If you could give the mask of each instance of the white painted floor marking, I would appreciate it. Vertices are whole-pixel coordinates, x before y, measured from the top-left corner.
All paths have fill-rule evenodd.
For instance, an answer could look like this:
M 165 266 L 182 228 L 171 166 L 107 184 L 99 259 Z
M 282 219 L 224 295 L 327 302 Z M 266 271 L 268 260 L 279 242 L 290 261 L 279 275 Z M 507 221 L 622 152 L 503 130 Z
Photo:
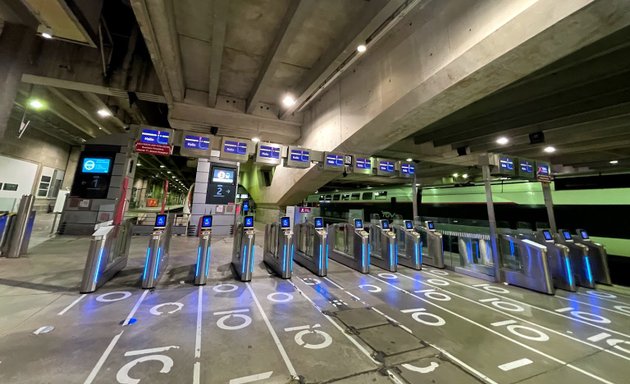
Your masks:
M 434 285 L 441 286 L 446 286 L 450 285 L 450 283 L 444 280 L 440 279 L 428 279 L 427 282 Z
M 414 291 L 416 293 L 432 292 L 434 292 L 437 290 L 433 289 L 426 289 L 422 290 L 418 290 Z
M 180 347 L 175 345 L 171 345 L 171 346 L 152 348 L 140 350 L 129 351 L 124 354 L 124 356 L 128 357 L 142 355 L 157 353 L 163 352 L 167 351 L 171 349 L 179 349 Z
M 614 299 L 609 297 L 597 295 L 595 294 L 590 294 L 581 292 L 577 292 L 578 295 L 580 295 L 593 298 L 594 297 L 595 297 L 602 300 L 622 305 L 630 305 L 630 303 L 617 300 Z M 587 291 L 590 292 L 595 292 L 593 291 Z
M 281 343 L 279 338 L 277 334 L 273 328 L 270 322 L 252 288 L 250 283 L 246 283 L 246 285 L 267 327 L 273 339 L 275 344 L 281 355 L 290 374 L 294 378 L 298 377 L 297 373 L 290 360 L 286 351 Z
M 502 370 L 507 372 L 508 371 L 528 365 L 532 364 L 534 362 L 533 361 L 527 358 L 523 358 L 518 360 L 499 365 L 498 368 Z
M 630 315 L 630 306 L 617 305 L 613 307 L 615 308 L 615 309 L 626 315 Z M 605 307 L 604 309 L 606 309 Z M 617 313 L 619 313 L 618 311 Z
M 229 380 L 229 384 L 244 384 L 262 380 L 270 378 L 273 373 L 273 371 L 269 371 L 269 372 L 262 373 L 243 377 Z
M 489 298 L 487 299 L 480 299 L 479 302 L 483 302 L 483 303 L 487 302 L 491 302 L 501 300 L 498 298 Z
M 429 271 L 436 275 L 443 276 L 448 276 L 449 274 L 448 272 L 441 270 L 430 269 Z
M 49 325 L 47 326 L 43 326 L 34 331 L 33 334 L 37 335 L 44 334 L 48 333 L 54 330 L 56 328 L 53 326 Z
M 290 294 L 285 292 L 275 292 L 268 295 L 267 294 L 267 299 L 270 301 L 278 303 L 285 303 L 293 300 L 293 295 Z
M 239 309 L 224 311 L 214 312 L 213 315 L 222 315 L 238 313 L 243 313 L 250 312 L 250 310 L 246 308 L 247 309 Z
M 114 302 L 123 300 L 128 298 L 132 296 L 131 292 L 125 291 L 114 291 L 116 292 L 111 292 L 100 295 L 95 299 L 99 302 Z M 115 297 L 110 299 L 109 296 L 114 296 L 117 295 L 123 295 L 119 297 Z
M 586 339 L 592 342 L 597 342 L 605 339 L 611 336 L 610 334 L 604 332 L 597 334 Z
M 324 277 L 325 280 L 329 282 L 335 286 L 339 289 L 343 289 L 342 290 L 344 289 L 339 285 L 327 277 Z
M 432 372 L 439 367 L 439 364 L 435 362 L 431 362 L 429 366 L 425 367 L 417 367 L 413 365 L 409 364 L 402 364 L 402 367 L 413 372 L 417 372 L 423 374 L 431 373 Z
M 564 308 L 557 309 L 554 311 L 561 313 L 571 311 L 575 309 L 572 307 L 566 307 Z
M 142 302 L 149 292 L 149 290 L 144 290 L 141 296 L 134 306 L 131 311 L 122 325 L 125 326 L 129 325 L 129 323 L 137 311 Z
M 598 381 L 607 384 L 614 384 L 614 383 L 577 368 L 566 362 L 521 342 L 515 339 L 509 337 L 482 324 L 432 302 L 394 285 L 388 282 L 370 274 L 366 275 L 396 289 L 444 311 L 467 322 L 485 330 L 530 351 L 540 355 L 561 365 L 565 365 Z
M 229 283 L 225 284 L 221 284 L 213 287 L 213 291 L 220 293 L 226 293 L 233 292 L 237 290 L 238 290 L 238 286 L 234 284 L 230 284 Z
M 514 320 L 504 320 L 506 321 L 494 322 L 496 323 L 491 323 L 491 325 L 496 327 L 508 325 L 512 324 L 516 324 L 518 322 Z
M 390 280 L 395 280 L 399 278 L 395 275 L 396 274 L 391 273 L 379 273 L 378 276 L 385 279 Z
M 118 341 L 122 335 L 124 331 L 121 331 L 118 335 L 114 336 L 114 337 L 104 352 L 101 356 L 85 381 L 84 384 L 91 384 L 94 380 L 102 367 Z
M 437 346 L 432 344 L 427 344 L 437 350 L 444 355 L 464 369 L 487 384 L 499 384 L 493 380 L 479 371 L 472 367 L 456 357 L 445 350 Z
M 196 323 L 195 348 L 195 358 L 201 358 L 201 344 L 202 322 L 202 312 L 203 294 L 203 290 L 202 286 L 199 286 L 198 289 L 197 312 Z M 195 365 L 199 364 L 197 362 Z
M 162 368 L 158 371 L 164 375 L 170 372 L 174 364 L 173 358 L 163 355 L 145 355 L 134 360 L 124 365 L 119 370 L 116 375 L 117 382 L 121 384 L 138 384 L 142 380 L 134 378 L 130 376 L 130 371 L 137 365 L 146 362 L 152 361 L 156 361 L 162 363 Z
M 168 302 L 170 303 L 165 303 L 159 304 L 151 308 L 149 312 L 153 315 L 156 316 L 160 316 L 164 314 L 172 314 L 179 311 L 184 307 L 184 303 L 174 302 Z M 171 306 L 175 308 L 170 311 L 164 312 L 160 311 L 161 307 Z
M 194 363 L 193 376 L 193 384 L 200 384 L 200 361 L 199 363 L 198 361 Z
M 560 299 L 568 301 L 573 303 L 577 303 L 585 305 L 591 307 L 627 316 L 630 316 L 630 306 L 614 306 L 615 309 L 608 308 L 596 305 L 588 302 L 562 296 L 557 293 L 554 297 Z M 627 309 L 622 309 L 624 307 Z
M 62 316 L 86 296 L 86 294 L 83 294 L 81 295 L 69 305 L 57 314 L 58 316 Z
M 359 285 L 359 288 L 367 290 L 368 292 L 377 293 L 382 291 L 383 290 L 379 287 L 374 285 L 366 284 L 361 284 L 363 285 Z

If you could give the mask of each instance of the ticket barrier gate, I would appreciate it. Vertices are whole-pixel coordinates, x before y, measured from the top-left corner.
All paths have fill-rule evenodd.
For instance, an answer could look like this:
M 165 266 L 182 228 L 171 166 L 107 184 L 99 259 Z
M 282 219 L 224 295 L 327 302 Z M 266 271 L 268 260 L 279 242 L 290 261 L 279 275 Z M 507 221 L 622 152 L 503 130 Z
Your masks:
M 12 223 L 16 216 L 14 213 L 4 212 L 0 212 L 0 256 L 5 255 L 8 250 L 8 240 Z
M 245 216 L 242 222 L 237 223 L 234 237 L 232 261 L 231 265 L 238 280 L 245 282 L 251 281 L 254 267 L 254 257 L 255 253 L 254 249 L 255 243 L 254 218 L 253 216 Z
M 197 254 L 197 259 L 195 267 L 194 284 L 197 285 L 206 285 L 208 276 L 211 257 L 211 246 L 212 224 L 213 220 L 211 215 L 202 216 L 201 222 L 201 226 L 199 234 L 199 242 Z
M 146 253 L 145 265 L 142 276 L 142 289 L 150 289 L 154 288 L 165 270 L 168 264 L 170 244 L 172 227 L 175 216 L 169 216 L 165 214 L 157 214 L 154 229 L 149 242 Z
M 564 245 L 555 242 L 551 233 L 549 230 L 539 230 L 539 231 L 523 234 L 519 234 L 520 238 L 532 240 L 544 245 L 547 247 L 548 263 L 555 289 L 556 288 L 574 292 L 578 289 L 577 288 L 571 265 L 570 254 L 569 248 Z
M 331 245 L 332 251 L 330 254 L 330 258 L 338 262 L 365 274 L 369 273 L 370 259 L 370 252 L 369 233 L 363 228 L 363 219 L 354 219 L 354 225 L 347 223 L 338 223 L 330 226 L 328 240 Z
M 421 236 L 421 259 L 423 264 L 438 268 L 445 268 L 444 256 L 443 237 L 442 233 L 436 231 L 435 224 L 431 221 L 426 221 L 423 226 L 416 221 L 414 229 Z
M 501 270 L 505 282 L 509 284 L 548 294 L 554 294 L 555 290 L 548 262 L 547 247 L 531 240 L 527 239 L 520 239 L 511 235 L 501 234 L 498 236 L 499 242 L 499 247 L 502 257 L 502 266 Z
M 596 243 L 591 240 L 586 230 L 582 229 L 577 229 L 576 231 L 577 235 L 572 236 L 575 243 L 585 245 L 588 249 L 589 258 L 591 262 L 591 270 L 594 281 L 601 284 L 612 285 L 608 264 L 608 258 L 606 249 L 602 244 Z
M 323 277 L 327 275 L 329 253 L 328 232 L 324 227 L 323 217 L 315 217 L 313 223 L 309 222 L 294 225 L 295 233 L 294 237 L 296 245 L 294 257 L 295 262 L 303 266 L 318 276 Z
M 395 225 L 394 228 L 398 246 L 398 264 L 421 271 L 423 254 L 422 249 L 422 239 L 420 233 L 416 232 L 412 220 L 404 220 L 402 225 Z
M 291 229 L 290 221 L 290 217 L 282 217 L 279 223 L 277 222 L 265 225 L 264 249 L 263 260 L 267 266 L 271 268 L 276 275 L 284 279 L 291 278 L 293 267 L 293 258 L 294 252 L 293 233 Z
M 98 227 L 92 236 L 80 287 L 80 293 L 90 293 L 95 291 L 109 280 L 117 273 L 126 267 L 127 263 L 132 234 L 132 224 L 131 220 L 124 220 L 120 225 L 102 225 Z
M 27 253 L 36 213 L 33 209 L 34 199 L 34 195 L 22 195 L 16 214 L 9 214 L 5 226 L 3 239 L 4 245 L 0 250 L 1 254 L 9 258 L 17 258 Z
M 377 223 L 371 224 L 368 226 L 369 234 L 369 239 L 371 248 L 370 259 L 370 263 L 391 272 L 396 272 L 398 263 L 398 246 L 395 232 L 391 230 L 388 220 L 382 219 Z
M 583 244 L 575 242 L 571 233 L 567 230 L 560 229 L 556 237 L 556 241 L 561 244 L 569 248 L 569 255 L 571 262 L 571 269 L 575 277 L 575 283 L 580 286 L 594 289 L 596 282 L 593 275 L 593 263 L 589 254 L 589 248 Z

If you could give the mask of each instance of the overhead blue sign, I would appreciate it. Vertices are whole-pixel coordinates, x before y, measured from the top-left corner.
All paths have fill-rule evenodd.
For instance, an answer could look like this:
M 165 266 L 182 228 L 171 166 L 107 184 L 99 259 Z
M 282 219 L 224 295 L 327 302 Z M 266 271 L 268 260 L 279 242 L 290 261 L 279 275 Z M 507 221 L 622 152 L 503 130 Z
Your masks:
M 280 149 L 279 147 L 264 145 L 260 145 L 259 148 L 259 157 L 263 158 L 274 159 L 280 159 Z
M 326 165 L 332 167 L 343 167 L 344 163 L 344 155 L 327 154 L 326 159 Z
M 402 163 L 401 166 L 401 173 L 404 175 L 413 175 L 415 172 L 415 167 L 413 164 L 407 163 Z
M 507 157 L 501 157 L 499 160 L 499 164 L 502 171 L 506 171 L 510 172 L 514 171 L 514 164 L 512 159 Z
M 190 135 L 186 135 L 184 139 L 184 148 L 188 149 L 201 150 L 208 150 L 210 145 L 210 139 L 206 137 Z
M 359 169 L 371 169 L 371 160 L 368 158 L 356 158 L 356 168 Z
M 247 144 L 246 142 L 242 142 L 227 140 L 224 142 L 224 146 L 223 151 L 227 153 L 239 155 L 246 155 L 247 153 Z
M 520 163 L 520 172 L 529 174 L 533 174 L 533 164 L 530 162 L 525 160 L 521 160 Z
M 162 131 L 154 129 L 142 129 L 140 138 L 140 142 L 150 144 L 169 145 L 170 141 L 170 131 Z
M 383 172 L 393 173 L 394 171 L 394 162 L 390 161 L 379 161 L 379 170 Z
M 107 158 L 89 158 L 87 157 L 83 159 L 82 166 L 82 173 L 103 174 L 108 174 L 110 171 L 111 159 Z
M 290 158 L 292 161 L 303 162 L 301 163 L 306 163 L 310 162 L 310 151 L 305 149 L 292 149 L 290 152 Z

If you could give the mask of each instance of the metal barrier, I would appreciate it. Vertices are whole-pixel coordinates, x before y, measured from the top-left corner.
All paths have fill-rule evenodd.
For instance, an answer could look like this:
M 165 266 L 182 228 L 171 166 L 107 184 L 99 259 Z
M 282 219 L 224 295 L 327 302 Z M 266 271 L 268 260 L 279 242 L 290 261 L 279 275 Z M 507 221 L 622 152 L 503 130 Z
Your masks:
M 201 222 L 201 227 L 199 235 L 199 242 L 197 256 L 197 261 L 195 267 L 194 285 L 206 285 L 208 276 L 211 257 L 211 239 L 213 218 L 210 214 L 202 217 Z
M 403 225 L 394 225 L 394 229 L 398 245 L 398 263 L 407 267 L 412 268 L 421 271 L 423 259 L 422 244 L 423 246 L 421 235 L 414 228 L 413 222 L 410 220 L 404 220 Z
M 6 249 L 6 257 L 11 258 L 17 258 L 26 253 L 27 253 L 29 243 L 34 224 L 35 216 L 35 211 L 32 210 L 34 202 L 34 195 L 23 195 L 20 201 L 17 212 L 9 228 L 8 239 L 8 243 Z
M 607 252 L 604 246 L 591 240 L 585 229 L 577 229 L 577 235 L 572 236 L 575 243 L 585 245 L 588 249 L 589 260 L 591 261 L 591 271 L 593 279 L 595 282 L 608 285 L 612 285 L 608 264 L 608 259 Z
M 527 239 L 520 239 L 511 235 L 499 234 L 499 249 L 502 255 L 502 262 L 501 271 L 505 281 L 509 284 L 553 295 L 555 291 L 548 262 L 547 247 Z
M 575 242 L 570 232 L 566 230 L 561 229 L 556 236 L 556 242 L 569 248 L 569 257 L 571 261 L 571 268 L 575 277 L 576 284 L 580 286 L 594 289 L 596 286 L 596 282 L 593 276 L 592 261 L 589 252 L 589 247 L 584 244 Z
M 171 236 L 174 216 L 169 216 L 165 214 L 157 214 L 156 221 L 153 232 L 149 241 L 146 253 L 145 264 L 142 276 L 142 289 L 154 289 L 168 264 Z
M 479 278 L 486 280 L 494 280 L 494 267 L 492 249 L 490 242 L 490 238 L 488 234 L 453 231 L 442 231 L 444 238 L 444 251 L 445 265 L 456 271 Z
M 383 219 L 384 220 L 379 220 L 378 224 L 374 223 L 369 224 L 367 227 L 369 234 L 369 239 L 371 248 L 370 259 L 370 263 L 391 272 L 396 272 L 398 263 L 398 247 L 396 235 L 390 228 L 387 220 Z
M 313 223 L 309 222 L 294 225 L 295 234 L 294 237 L 296 246 L 295 247 L 296 251 L 294 255 L 294 260 L 318 276 L 323 277 L 327 275 L 328 267 L 329 248 L 328 237 L 328 232 L 323 225 L 323 218 L 317 217 L 313 219 Z
M 414 221 L 414 228 L 417 233 L 419 233 L 422 246 L 421 251 L 421 255 L 422 263 L 433 267 L 441 269 L 445 267 L 444 254 L 443 236 L 441 232 L 436 231 L 435 224 L 431 221 L 426 221 L 423 225 L 417 217 Z
M 293 233 L 291 229 L 289 217 L 282 217 L 280 223 L 276 222 L 265 226 L 264 250 L 263 259 L 266 265 L 270 267 L 275 274 L 284 279 L 291 278 L 293 267 L 294 244 L 293 243 Z
M 571 262 L 569 254 L 570 252 L 569 248 L 561 244 L 556 244 L 550 231 L 548 230 L 541 230 L 534 232 L 527 230 L 518 230 L 512 232 L 517 234 L 519 238 L 532 240 L 547 247 L 548 263 L 553 283 L 555 288 L 561 289 L 573 292 L 577 290 L 576 283 L 571 266 Z
M 237 223 L 235 230 L 233 248 L 232 262 L 231 264 L 236 276 L 242 282 L 251 281 L 254 267 L 255 243 L 254 220 L 253 216 L 244 216 L 243 222 Z
M 8 240 L 11 228 L 15 214 L 7 212 L 1 212 L 0 215 L 0 256 L 3 256 L 8 250 Z
M 355 225 L 347 223 L 339 223 L 329 226 L 329 244 L 332 244 L 332 251 L 330 254 L 330 258 L 362 273 L 369 273 L 370 257 L 371 251 L 369 241 L 369 235 L 363 228 L 362 220 L 354 219 Z
M 109 280 L 118 272 L 126 267 L 127 263 L 132 232 L 132 224 L 131 220 L 125 220 L 120 225 L 114 226 L 113 225 L 97 228 L 91 240 L 80 289 L 80 293 L 88 293 L 96 291 L 102 285 Z

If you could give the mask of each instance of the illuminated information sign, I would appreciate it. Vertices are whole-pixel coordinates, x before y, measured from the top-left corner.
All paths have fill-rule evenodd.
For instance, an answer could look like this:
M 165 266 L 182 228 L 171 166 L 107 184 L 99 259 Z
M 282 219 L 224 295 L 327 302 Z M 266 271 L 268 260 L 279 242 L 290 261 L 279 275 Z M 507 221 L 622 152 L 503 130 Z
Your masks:
M 342 170 L 344 166 L 344 155 L 336 153 L 324 152 L 324 163 L 323 168 L 329 170 L 336 170 L 334 171 Z
M 311 158 L 311 152 L 309 149 L 301 148 L 293 146 L 289 146 L 289 150 L 288 156 L 285 162 L 285 167 L 296 168 L 307 168 L 310 166 Z
M 400 172 L 401 175 L 407 177 L 413 176 L 415 173 L 415 165 L 411 163 L 401 163 Z

